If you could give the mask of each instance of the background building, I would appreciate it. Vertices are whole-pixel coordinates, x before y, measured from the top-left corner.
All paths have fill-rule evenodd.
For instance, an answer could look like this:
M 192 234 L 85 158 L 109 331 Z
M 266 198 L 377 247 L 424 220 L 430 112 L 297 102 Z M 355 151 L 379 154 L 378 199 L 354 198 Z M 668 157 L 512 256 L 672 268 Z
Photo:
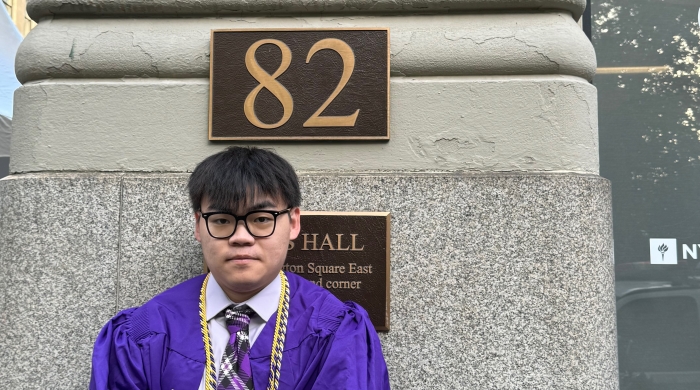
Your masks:
M 32 28 L 36 27 L 36 22 L 32 20 L 29 16 L 26 11 L 26 0 L 2 0 L 5 7 L 8 13 L 22 36 L 26 36 Z
M 698 27 L 699 1 L 675 0 L 660 2 L 633 0 L 594 1 L 592 5 L 592 37 L 598 60 L 598 70 L 594 83 L 599 90 L 600 123 L 601 175 L 612 181 L 618 320 L 618 342 L 621 389 L 658 389 L 671 390 L 700 388 L 700 272 L 697 248 L 700 243 L 700 231 L 698 202 L 700 190 L 700 31 Z
M 10 15 L 5 9 L 0 9 L 0 42 L 3 42 L 0 46 L 0 178 L 5 177 L 9 172 L 9 161 L 11 141 L 11 122 L 13 107 L 13 98 L 14 92 L 20 85 L 16 78 L 14 68 L 15 56 L 22 37 Z

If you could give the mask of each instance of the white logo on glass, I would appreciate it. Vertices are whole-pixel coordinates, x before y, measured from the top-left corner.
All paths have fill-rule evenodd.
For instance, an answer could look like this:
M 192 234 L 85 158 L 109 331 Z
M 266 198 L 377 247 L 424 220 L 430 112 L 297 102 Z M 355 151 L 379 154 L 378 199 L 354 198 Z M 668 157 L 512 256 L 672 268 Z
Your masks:
M 650 244 L 650 264 L 677 264 L 677 258 L 676 239 L 668 238 L 652 238 L 649 240 Z

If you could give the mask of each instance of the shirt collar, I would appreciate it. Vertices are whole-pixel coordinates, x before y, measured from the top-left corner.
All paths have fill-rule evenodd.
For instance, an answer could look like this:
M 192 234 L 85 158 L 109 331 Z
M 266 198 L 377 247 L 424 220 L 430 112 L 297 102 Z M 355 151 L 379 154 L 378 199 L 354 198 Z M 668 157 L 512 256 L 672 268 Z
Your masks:
M 281 289 L 281 279 L 279 273 L 272 282 L 255 295 L 246 301 L 238 303 L 231 301 L 211 274 L 207 285 L 206 294 L 206 305 L 207 321 L 209 321 L 231 304 L 239 305 L 244 304 L 249 306 L 266 323 L 277 310 Z

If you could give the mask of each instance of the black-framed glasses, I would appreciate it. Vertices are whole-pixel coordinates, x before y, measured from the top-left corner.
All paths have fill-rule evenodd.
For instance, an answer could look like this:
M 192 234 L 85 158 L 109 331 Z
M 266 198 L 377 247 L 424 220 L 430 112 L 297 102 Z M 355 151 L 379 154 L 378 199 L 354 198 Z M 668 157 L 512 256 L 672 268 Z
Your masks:
M 289 213 L 292 208 L 288 208 L 280 211 L 264 210 L 257 210 L 251 211 L 241 217 L 231 213 L 218 211 L 215 212 L 201 213 L 202 218 L 204 218 L 208 232 L 213 238 L 222 239 L 227 239 L 234 235 L 238 225 L 238 221 L 243 221 L 246 228 L 250 235 L 257 238 L 262 238 L 271 236 L 275 230 L 277 217 L 282 214 Z

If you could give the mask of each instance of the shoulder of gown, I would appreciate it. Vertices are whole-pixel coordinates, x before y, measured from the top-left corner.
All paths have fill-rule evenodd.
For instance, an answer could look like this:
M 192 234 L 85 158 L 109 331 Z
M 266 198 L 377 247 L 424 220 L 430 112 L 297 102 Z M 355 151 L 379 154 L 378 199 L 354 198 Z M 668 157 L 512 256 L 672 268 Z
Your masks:
M 389 378 L 379 339 L 366 311 L 359 305 L 353 302 L 342 302 L 327 290 L 290 273 L 290 288 L 295 287 L 297 293 L 292 293 L 291 304 L 300 307 L 305 315 L 290 308 L 290 320 L 293 315 L 306 318 L 309 322 L 302 321 L 291 326 L 297 329 L 301 326 L 306 325 L 310 333 L 314 333 L 320 342 L 316 343 L 318 358 L 314 368 L 315 378 L 309 378 L 307 389 L 389 389 Z
M 145 389 L 153 387 L 160 375 L 161 362 L 172 349 L 185 359 L 192 360 L 195 366 L 202 363 L 203 349 L 201 338 L 191 338 L 192 331 L 199 333 L 198 308 L 198 298 L 203 276 L 198 276 L 171 288 L 156 296 L 140 307 L 126 309 L 120 312 L 104 325 L 97 338 L 93 350 L 90 389 Z

